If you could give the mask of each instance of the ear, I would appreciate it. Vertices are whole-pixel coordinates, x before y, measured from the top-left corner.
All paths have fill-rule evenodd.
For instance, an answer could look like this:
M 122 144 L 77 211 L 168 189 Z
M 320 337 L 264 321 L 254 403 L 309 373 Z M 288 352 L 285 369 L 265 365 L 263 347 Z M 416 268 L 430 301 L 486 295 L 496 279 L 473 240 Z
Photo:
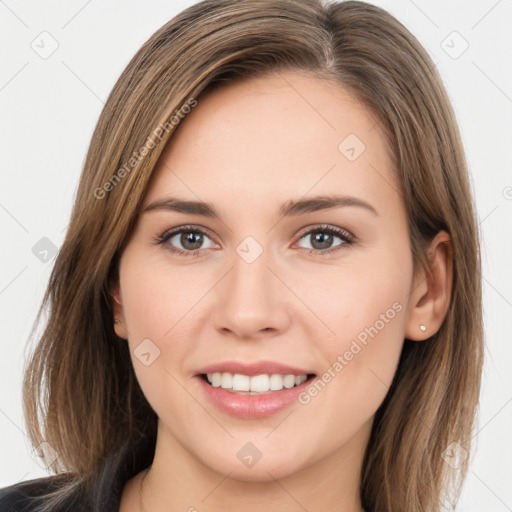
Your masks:
M 432 241 L 428 250 L 428 258 L 430 266 L 430 272 L 418 268 L 414 281 L 410 297 L 405 335 L 406 338 L 415 341 L 422 341 L 431 337 L 438 331 L 444 320 L 449 309 L 451 297 L 453 272 L 452 247 L 449 234 L 445 231 L 440 231 Z M 424 325 L 427 329 L 423 332 L 419 325 Z
M 123 339 L 128 339 L 126 324 L 123 309 L 120 288 L 119 284 L 115 284 L 111 289 L 112 305 L 112 309 L 114 313 L 114 329 L 117 336 Z

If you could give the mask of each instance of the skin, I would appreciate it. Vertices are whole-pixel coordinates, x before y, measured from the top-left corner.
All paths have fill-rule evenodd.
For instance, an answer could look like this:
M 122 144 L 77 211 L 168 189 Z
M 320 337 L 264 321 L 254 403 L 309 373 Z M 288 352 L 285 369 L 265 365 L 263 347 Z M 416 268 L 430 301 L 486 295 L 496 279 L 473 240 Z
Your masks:
M 229 84 L 202 96 L 163 153 L 141 208 L 167 196 L 212 203 L 221 215 L 221 219 L 161 210 L 141 214 L 120 261 L 119 282 L 113 290 L 117 334 L 128 341 L 137 378 L 159 421 L 155 459 L 142 487 L 144 509 L 154 512 L 174 510 L 209 512 L 232 510 L 279 512 L 362 511 L 358 488 L 362 463 L 374 416 L 393 379 L 405 337 L 420 342 L 437 332 L 448 310 L 452 275 L 449 236 L 442 231 L 432 242 L 429 254 L 434 270 L 432 278 L 420 271 L 414 276 L 406 214 L 386 138 L 374 116 L 339 85 L 306 73 L 291 72 Z M 194 375 L 201 366 L 225 360 L 273 360 L 309 369 L 321 377 L 364 329 L 374 325 L 395 303 L 402 307 L 393 316 L 306 406 L 299 403 L 265 419 L 238 419 L 221 412 L 203 396 Z M 348 194 L 372 204 L 379 216 L 359 207 L 337 207 L 281 219 L 277 209 L 289 200 L 325 194 Z M 169 245 L 186 251 L 178 236 L 160 246 L 153 240 L 170 229 L 189 224 L 208 230 L 196 258 L 170 252 Z M 315 245 L 314 234 L 303 233 L 322 224 L 342 228 L 357 238 L 351 246 L 334 234 L 331 245 Z M 139 490 L 144 471 L 127 483 L 122 496 L 121 512 L 139 511 Z M 356 134 L 367 149 L 351 162 L 337 148 L 348 134 Z M 132 352 L 147 337 L 160 349 L 160 355 L 147 367 Z M 253 237 L 264 251 L 249 265 L 235 250 L 248 235 Z M 249 469 L 237 457 L 238 450 L 251 441 L 263 456 Z M 311 248 L 326 251 L 335 246 L 338 250 L 329 254 L 309 254 Z

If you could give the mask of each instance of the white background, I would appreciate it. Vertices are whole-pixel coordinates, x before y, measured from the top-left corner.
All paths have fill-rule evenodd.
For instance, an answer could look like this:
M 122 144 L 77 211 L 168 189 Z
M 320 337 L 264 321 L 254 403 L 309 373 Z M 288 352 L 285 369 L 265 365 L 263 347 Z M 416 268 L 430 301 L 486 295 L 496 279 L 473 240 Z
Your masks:
M 32 458 L 21 409 L 21 384 L 28 335 L 47 282 L 53 261 L 51 250 L 45 263 L 31 251 L 46 236 L 58 249 L 63 240 L 86 151 L 104 101 L 127 62 L 152 33 L 180 11 L 196 2 L 181 0 L 144 2 L 140 0 L 100 2 L 96 0 L 44 1 L 0 0 L 0 93 L 1 131 L 0 224 L 1 228 L 0 305 L 1 322 L 0 383 L 0 487 L 46 474 Z M 429 52 L 443 76 L 458 116 L 468 157 L 482 236 L 486 341 L 486 359 L 474 457 L 458 511 L 471 512 L 503 512 L 512 510 L 512 371 L 512 338 L 509 320 L 512 316 L 512 282 L 510 262 L 512 258 L 512 180 L 510 147 L 512 143 L 512 0 L 453 1 L 383 0 L 375 3 L 389 10 L 412 31 Z M 52 38 L 59 44 L 55 52 L 44 60 L 30 45 L 44 45 L 47 50 L 51 48 Z M 468 43 L 468 49 L 458 56 Z

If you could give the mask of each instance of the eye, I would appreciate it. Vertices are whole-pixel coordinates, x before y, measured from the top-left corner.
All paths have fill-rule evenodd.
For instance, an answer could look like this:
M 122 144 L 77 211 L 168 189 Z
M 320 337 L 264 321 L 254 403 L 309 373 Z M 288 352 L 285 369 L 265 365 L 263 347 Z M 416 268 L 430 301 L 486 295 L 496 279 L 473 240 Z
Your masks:
M 164 233 L 154 240 L 158 244 L 165 244 L 167 249 L 182 256 L 197 256 L 202 249 L 212 248 L 214 245 L 205 230 L 202 229 L 197 226 L 183 226 Z M 206 239 L 211 243 L 205 247 L 203 245 Z
M 301 236 L 300 240 L 310 240 L 310 247 L 303 247 L 306 249 L 310 249 L 308 254 L 318 254 L 322 255 L 329 254 L 342 249 L 346 245 L 351 246 L 355 241 L 355 237 L 348 232 L 335 226 L 324 225 L 310 229 Z M 340 239 L 341 243 L 333 245 L 335 239 Z

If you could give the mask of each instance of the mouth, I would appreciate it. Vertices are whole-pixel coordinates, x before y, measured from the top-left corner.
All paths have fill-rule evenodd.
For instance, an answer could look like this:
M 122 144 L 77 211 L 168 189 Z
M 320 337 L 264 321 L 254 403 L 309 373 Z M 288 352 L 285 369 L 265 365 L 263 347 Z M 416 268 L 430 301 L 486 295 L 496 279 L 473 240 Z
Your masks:
M 301 386 L 314 378 L 317 375 L 312 373 L 306 374 L 280 374 L 276 373 L 270 374 L 248 375 L 236 373 L 222 372 L 213 372 L 211 373 L 203 373 L 198 375 L 205 383 L 214 388 L 219 388 L 227 392 L 237 395 L 265 395 L 274 394 L 284 390 L 289 390 Z
M 287 363 L 269 360 L 249 361 L 232 360 L 219 362 L 198 369 L 194 379 L 205 398 L 215 407 L 224 413 L 242 419 L 251 419 L 255 420 L 269 417 L 298 403 L 302 403 L 299 398 L 313 382 L 316 374 L 311 371 L 311 367 L 292 366 Z

